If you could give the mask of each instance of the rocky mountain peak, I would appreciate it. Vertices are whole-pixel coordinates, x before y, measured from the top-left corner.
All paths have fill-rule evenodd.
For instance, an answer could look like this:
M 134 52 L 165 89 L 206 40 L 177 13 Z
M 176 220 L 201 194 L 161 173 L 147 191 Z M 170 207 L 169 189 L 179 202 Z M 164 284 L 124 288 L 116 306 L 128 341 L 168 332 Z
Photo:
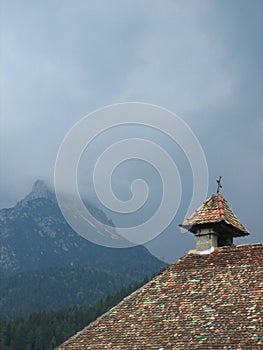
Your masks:
M 52 190 L 48 188 L 48 187 L 44 181 L 38 179 L 38 181 L 37 179 L 33 185 L 32 190 L 22 201 L 21 201 L 17 204 L 27 205 L 27 203 L 33 200 L 42 198 L 45 199 L 55 200 L 55 195 Z
M 40 197 L 46 197 L 50 192 L 50 191 L 47 186 L 43 180 L 36 180 L 34 184 L 33 185 L 32 189 L 32 193 L 39 196 Z

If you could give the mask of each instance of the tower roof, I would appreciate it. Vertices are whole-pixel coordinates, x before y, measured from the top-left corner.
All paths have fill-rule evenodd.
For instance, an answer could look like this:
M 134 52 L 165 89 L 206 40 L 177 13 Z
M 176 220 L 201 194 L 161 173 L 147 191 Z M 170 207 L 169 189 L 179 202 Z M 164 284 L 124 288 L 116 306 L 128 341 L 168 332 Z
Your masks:
M 232 227 L 235 232 L 234 236 L 237 237 L 242 236 L 249 235 L 249 232 L 240 222 L 229 206 L 227 201 L 221 194 L 217 193 L 218 194 L 214 194 L 209 198 L 190 216 L 183 222 L 180 226 L 190 231 L 195 232 L 197 227 L 198 227 L 210 224 L 223 223 Z

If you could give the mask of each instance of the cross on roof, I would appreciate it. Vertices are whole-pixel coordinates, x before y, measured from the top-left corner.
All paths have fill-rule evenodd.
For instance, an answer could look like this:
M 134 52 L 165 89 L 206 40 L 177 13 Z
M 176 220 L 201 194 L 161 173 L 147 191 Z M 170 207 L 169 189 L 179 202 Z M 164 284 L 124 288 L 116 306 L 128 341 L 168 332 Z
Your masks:
M 217 185 L 218 183 L 217 188 L 217 193 L 219 193 L 220 189 L 221 187 L 222 189 L 221 180 L 222 178 L 221 175 L 217 181 L 216 179 Z

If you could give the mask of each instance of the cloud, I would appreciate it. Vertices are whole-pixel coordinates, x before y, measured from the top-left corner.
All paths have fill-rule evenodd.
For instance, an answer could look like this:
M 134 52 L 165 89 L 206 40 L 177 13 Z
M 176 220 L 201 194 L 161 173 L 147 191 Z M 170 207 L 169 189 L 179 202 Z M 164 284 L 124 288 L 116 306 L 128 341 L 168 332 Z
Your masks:
M 145 100 L 167 106 L 181 113 L 186 114 L 223 103 L 232 96 L 232 78 L 224 70 L 224 64 L 226 53 L 223 45 L 219 42 L 215 42 L 213 36 L 208 31 L 204 30 L 196 20 L 200 12 L 190 11 L 190 16 L 186 9 L 181 9 L 181 17 L 177 18 L 175 3 L 168 16 L 160 6 L 154 13 L 158 13 L 158 21 L 153 17 L 146 33 L 140 43 L 137 54 L 140 63 L 135 66 L 127 80 L 125 90 L 120 94 L 123 99 Z
M 1 207 L 13 204 L 30 190 L 33 180 L 39 177 L 52 182 L 54 164 L 58 148 L 67 131 L 83 116 L 102 106 L 113 103 L 136 100 L 158 104 L 172 110 L 184 119 L 197 135 L 205 151 L 209 166 L 211 186 L 209 190 L 214 191 L 215 178 L 222 174 L 225 196 L 231 198 L 234 206 L 251 226 L 251 230 L 259 232 L 263 225 L 258 209 L 261 205 L 262 187 L 262 95 L 263 91 L 262 72 L 262 2 L 255 0 L 252 5 L 246 1 L 113 1 L 109 2 L 63 1 L 34 2 L 30 1 L 3 1 L 1 23 L 1 63 L 0 67 L 1 85 L 0 95 L 1 105 Z M 141 133 L 152 137 L 150 130 Z M 251 210 L 245 209 L 248 201 Z

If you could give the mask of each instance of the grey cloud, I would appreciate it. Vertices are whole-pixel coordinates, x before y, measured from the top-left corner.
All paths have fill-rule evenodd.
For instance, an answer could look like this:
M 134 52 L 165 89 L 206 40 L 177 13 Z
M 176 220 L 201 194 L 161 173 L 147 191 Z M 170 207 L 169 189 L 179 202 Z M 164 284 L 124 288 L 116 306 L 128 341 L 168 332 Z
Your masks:
M 254 233 L 253 241 L 262 239 L 262 217 L 260 211 L 263 192 L 262 179 L 263 171 L 262 156 L 263 116 L 262 95 L 263 91 L 262 72 L 262 40 L 263 34 L 262 17 L 263 7 L 261 1 L 253 0 L 253 5 L 247 1 L 134 1 L 88 2 L 80 1 L 73 2 L 3 1 L 1 23 L 1 131 L 1 207 L 13 204 L 30 190 L 34 180 L 39 177 L 52 182 L 54 164 L 58 148 L 67 131 L 82 117 L 96 108 L 112 103 L 136 100 L 158 104 L 172 110 L 184 119 L 197 135 L 206 153 L 210 175 L 210 192 L 214 192 L 216 176 L 223 175 L 224 194 L 245 225 Z M 188 248 L 192 240 L 176 234 L 178 217 L 167 232 L 150 245 L 155 253 L 171 259 Z M 151 131 L 138 131 L 138 134 L 154 137 Z M 187 166 L 181 173 L 190 179 Z M 174 244 L 176 252 L 166 246 L 168 241 L 170 246 Z M 127 181 L 122 179 L 121 183 L 126 187 Z M 169 141 L 163 143 L 169 148 Z

